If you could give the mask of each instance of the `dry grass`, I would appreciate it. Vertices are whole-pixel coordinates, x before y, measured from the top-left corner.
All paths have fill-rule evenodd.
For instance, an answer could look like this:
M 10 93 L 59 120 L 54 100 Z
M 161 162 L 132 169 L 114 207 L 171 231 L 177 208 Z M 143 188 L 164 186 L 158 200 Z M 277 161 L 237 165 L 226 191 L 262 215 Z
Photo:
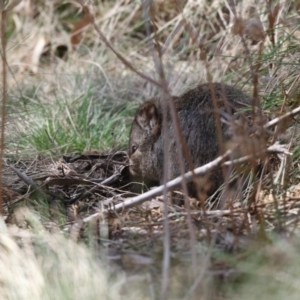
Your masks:
M 114 275 L 110 272 L 107 272 L 107 263 L 104 257 L 100 259 L 99 255 L 93 255 L 91 249 L 67 239 L 59 232 L 58 228 L 53 228 L 52 233 L 45 231 L 36 216 L 25 209 L 16 210 L 16 216 L 19 222 L 19 229 L 16 225 L 7 227 L 2 223 L 0 242 L 0 263 L 2 271 L 0 278 L 1 283 L 0 294 L 2 299 L 100 299 L 121 299 L 121 289 L 125 279 L 121 272 Z M 27 222 L 30 226 L 31 230 L 25 230 L 21 228 Z
M 135 69 L 163 86 L 162 74 L 156 71 L 161 59 L 166 81 L 172 94 L 179 94 L 200 82 L 221 81 L 237 86 L 257 99 L 271 119 L 299 106 L 299 70 L 298 66 L 299 6 L 298 1 L 260 1 L 244 0 L 233 6 L 232 1 L 158 0 L 150 7 L 142 6 L 141 2 L 124 0 L 87 2 L 89 12 L 95 16 L 95 24 L 78 2 L 44 1 L 31 1 L 23 0 L 7 13 L 7 112 L 4 180 L 5 220 L 0 238 L 0 258 L 1 270 L 5 270 L 0 277 L 0 298 L 7 299 L 75 299 L 117 298 L 149 299 L 164 298 L 167 286 L 169 299 L 200 299 L 251 299 L 263 295 L 264 299 L 297 298 L 299 270 L 295 263 L 298 259 L 299 245 L 295 242 L 299 233 L 299 170 L 298 123 L 290 121 L 277 132 L 269 132 L 273 138 L 285 143 L 292 156 L 279 162 L 266 158 L 266 164 L 278 163 L 248 189 L 256 191 L 247 201 L 235 204 L 227 203 L 223 210 L 199 208 L 199 202 L 193 202 L 190 211 L 164 203 L 157 198 L 142 205 L 117 213 L 103 214 L 103 205 L 118 204 L 128 196 L 125 155 L 116 160 L 112 154 L 116 150 L 108 151 L 109 155 L 100 157 L 98 152 L 90 152 L 84 157 L 74 159 L 74 152 L 126 148 L 128 130 L 135 107 L 144 99 L 161 93 L 161 89 L 140 77 L 129 69 Z M 107 47 L 95 30 L 97 26 L 114 49 L 130 64 L 126 68 Z M 7 165 L 12 165 L 26 176 L 20 178 Z M 107 184 L 98 183 L 111 176 L 116 176 Z M 161 262 L 170 262 L 169 269 Z M 61 157 L 71 153 L 67 159 Z M 16 210 L 20 206 L 27 210 Z

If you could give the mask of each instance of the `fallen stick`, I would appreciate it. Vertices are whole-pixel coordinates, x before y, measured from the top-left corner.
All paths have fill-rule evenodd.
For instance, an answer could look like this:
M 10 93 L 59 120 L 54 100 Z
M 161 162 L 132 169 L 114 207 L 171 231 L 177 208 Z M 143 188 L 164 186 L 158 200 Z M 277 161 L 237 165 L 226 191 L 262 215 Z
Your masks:
M 268 122 L 262 127 L 265 129 L 267 129 L 276 125 L 282 122 L 287 120 L 288 119 L 297 115 L 298 114 L 300 114 L 300 106 L 283 115 L 279 117 L 275 118 Z
M 153 189 L 149 191 L 132 198 L 128 198 L 122 203 L 116 205 L 112 205 L 106 209 L 89 216 L 82 221 L 88 222 L 95 218 L 108 212 L 119 212 L 132 207 L 137 206 L 148 200 L 160 195 L 163 194 L 165 188 L 168 191 L 172 190 L 182 184 L 183 180 L 187 183 L 191 182 L 193 178 L 193 171 L 196 176 L 204 175 L 208 172 L 216 168 L 223 164 L 228 165 L 244 162 L 250 159 L 252 156 L 248 155 L 244 157 L 234 160 L 228 161 L 224 161 L 232 154 L 232 150 L 228 150 L 224 155 L 220 156 L 211 162 L 192 171 L 187 172 L 182 176 L 180 176 L 166 183 L 166 185 L 162 185 Z M 287 151 L 283 145 L 278 145 L 277 143 L 268 147 L 265 152 L 270 153 L 279 153 L 287 155 L 292 154 Z M 112 198 L 107 200 L 108 203 L 116 198 Z
M 218 167 L 229 157 L 232 152 L 233 151 L 229 150 L 225 154 L 206 164 L 191 171 L 188 172 L 183 175 L 176 178 L 168 182 L 164 185 L 155 188 L 135 197 L 127 199 L 122 203 L 120 203 L 108 209 L 110 211 L 119 211 L 136 206 L 152 198 L 163 194 L 164 190 L 170 191 L 181 185 L 184 180 L 187 184 L 193 180 L 193 175 L 199 176 L 204 175 Z
M 194 173 L 197 176 L 204 175 L 208 172 L 218 167 L 222 164 L 224 160 L 228 159 L 228 158 L 232 152 L 230 149 L 224 155 L 220 156 L 211 162 L 200 167 L 195 169 L 194 172 L 190 171 L 181 176 L 178 177 L 168 182 L 164 185 L 162 185 L 137 196 L 136 197 L 128 198 L 122 203 L 116 204 L 118 205 L 113 205 L 107 208 L 107 212 L 113 212 L 113 211 L 117 212 L 139 205 L 148 200 L 154 197 L 161 195 L 165 189 L 168 191 L 172 190 L 179 186 L 185 179 L 186 183 L 187 183 L 192 181 Z M 88 222 L 95 218 L 96 218 L 105 212 L 101 211 L 89 216 L 82 221 Z
M 182 176 L 180 176 L 166 183 L 166 185 L 162 185 L 147 192 L 132 198 L 127 199 L 122 203 L 120 203 L 108 209 L 110 211 L 121 211 L 121 210 L 136 206 L 152 198 L 163 194 L 164 188 L 168 191 L 172 190 L 181 185 L 184 180 L 187 184 L 193 180 L 193 173 L 197 176 L 205 175 L 210 171 L 218 167 L 222 164 L 226 165 L 233 164 L 238 164 L 247 161 L 253 157 L 252 155 L 248 155 L 244 157 L 234 160 L 226 161 L 232 153 L 232 150 L 228 150 L 224 155 L 220 156 L 211 162 L 195 169 L 186 173 Z M 288 155 L 292 155 L 281 145 L 275 144 L 270 146 L 263 152 L 270 153 L 280 153 Z M 258 152 L 258 155 L 263 153 Z

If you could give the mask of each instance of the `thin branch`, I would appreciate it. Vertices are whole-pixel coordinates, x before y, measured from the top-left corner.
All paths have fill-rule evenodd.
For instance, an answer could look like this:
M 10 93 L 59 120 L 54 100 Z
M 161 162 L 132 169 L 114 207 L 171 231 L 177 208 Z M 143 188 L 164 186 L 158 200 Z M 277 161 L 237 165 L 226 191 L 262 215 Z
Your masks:
M 40 191 L 38 192 L 44 193 L 42 189 L 33 181 L 31 177 L 28 176 L 24 173 L 23 173 L 19 170 L 13 166 L 12 165 L 8 165 L 8 166 L 11 170 L 15 172 L 18 177 L 29 186 L 30 186 L 35 190 Z
M 264 129 L 268 129 L 274 126 L 279 124 L 280 123 L 285 121 L 290 118 L 295 116 L 300 113 L 300 106 L 287 113 L 270 121 L 263 126 Z
M 7 85 L 6 87 L 7 82 L 6 77 L 7 76 L 6 71 L 6 39 L 5 35 L 6 27 L 6 11 L 4 7 L 4 2 L 1 1 L 1 8 L 0 6 L 1 12 L 1 37 L 2 71 L 2 94 L 1 117 L 1 134 L 0 140 L 1 138 L 0 145 L 0 214 L 2 215 L 4 214 L 3 205 L 3 189 L 2 178 L 1 180 L 3 173 L 3 159 L 5 143 L 5 131 L 6 103 L 7 99 L 6 95 L 7 91 Z
M 146 80 L 159 87 L 161 87 L 161 85 L 159 82 L 152 78 L 139 71 L 134 67 L 130 61 L 129 61 L 115 49 L 105 36 L 98 25 L 96 24 L 94 16 L 90 11 L 88 7 L 89 6 L 84 5 L 83 1 L 79 0 L 76 1 L 82 6 L 82 7 L 84 11 L 89 17 L 92 21 L 91 21 L 98 35 L 102 41 L 117 57 L 123 64 L 134 72 L 142 78 Z
M 254 157 L 252 155 L 248 155 L 234 160 L 226 161 L 233 152 L 229 149 L 224 155 L 220 156 L 211 162 L 192 171 L 187 172 L 182 176 L 180 176 L 170 181 L 164 185 L 162 185 L 138 196 L 126 199 L 124 202 L 108 208 L 107 211 L 114 211 L 119 212 L 132 207 L 138 206 L 146 201 L 162 194 L 166 188 L 167 191 L 173 190 L 177 187 L 181 185 L 184 179 L 187 183 L 192 181 L 194 174 L 197 176 L 202 176 L 222 165 L 226 165 L 239 164 L 250 160 Z M 272 154 L 276 153 L 277 154 L 292 155 L 286 149 L 283 145 L 274 144 L 268 147 L 265 151 L 261 151 L 254 154 L 257 156 L 264 153 Z M 84 219 L 84 222 L 88 222 L 93 219 L 98 217 L 100 213 L 96 213 Z
M 172 102 L 172 98 L 169 92 L 168 82 L 166 81 L 160 50 L 159 41 L 157 41 L 157 32 L 154 31 L 153 39 L 151 36 L 150 23 L 151 17 L 149 11 L 153 11 L 153 4 L 149 1 L 142 4 L 144 18 L 145 24 L 145 28 L 151 49 L 152 56 L 156 71 L 159 76 L 160 81 L 163 94 L 167 99 L 169 104 Z M 170 228 L 168 218 L 164 218 L 164 246 L 162 264 L 162 277 L 160 299 L 164 299 L 168 298 L 169 286 L 170 259 L 171 255 L 170 248 Z M 167 102 L 163 100 L 162 105 L 162 112 L 163 116 L 162 125 L 162 129 L 164 133 L 168 132 L 167 115 Z M 164 213 L 165 217 L 168 213 L 167 205 L 167 190 L 164 184 L 163 194 L 164 198 Z M 165 160 L 163 166 L 163 181 L 165 184 L 168 180 L 167 160 Z M 168 151 L 169 139 L 169 134 L 166 134 L 163 145 L 163 152 L 165 156 Z
M 268 153 L 272 154 L 276 153 L 288 155 L 292 155 L 285 149 L 286 148 L 282 145 L 275 144 L 270 146 L 264 151 L 260 151 L 252 155 L 248 155 L 234 160 L 226 161 L 230 156 L 233 152 L 230 150 L 226 151 L 224 155 L 220 156 L 211 162 L 203 166 L 199 167 L 192 171 L 187 172 L 182 176 L 180 176 L 170 181 L 164 185 L 160 186 L 140 195 L 126 200 L 122 203 L 118 204 L 108 210 L 117 211 L 121 211 L 125 209 L 139 205 L 144 202 L 154 197 L 158 196 L 162 194 L 165 188 L 169 191 L 172 190 L 181 185 L 183 180 L 187 183 L 191 182 L 193 180 L 194 174 L 197 176 L 202 176 L 213 170 L 221 165 L 228 165 L 239 164 L 253 159 L 253 155 L 255 157 Z
M 166 185 L 162 185 L 138 196 L 126 199 L 123 203 L 118 204 L 108 209 L 110 211 L 114 211 L 118 212 L 128 208 L 133 207 L 139 205 L 148 200 L 159 195 L 163 194 L 164 190 L 170 191 L 181 185 L 184 179 L 188 184 L 193 178 L 193 172 L 189 170 L 189 172 L 166 183 Z M 220 166 L 222 162 L 230 156 L 231 152 L 229 149 L 224 155 L 220 156 L 211 162 L 205 165 L 195 169 L 194 172 L 197 176 L 204 175 L 207 173 Z M 88 217 L 84 219 L 84 222 L 87 222 L 99 215 L 99 213 L 95 213 L 95 214 Z

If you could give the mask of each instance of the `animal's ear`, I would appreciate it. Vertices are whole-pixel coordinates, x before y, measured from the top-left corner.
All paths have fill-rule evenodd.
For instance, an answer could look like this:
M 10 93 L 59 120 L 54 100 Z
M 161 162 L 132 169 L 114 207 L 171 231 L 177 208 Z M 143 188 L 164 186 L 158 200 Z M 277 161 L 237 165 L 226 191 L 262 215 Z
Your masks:
M 154 102 L 150 101 L 145 103 L 145 104 L 141 106 L 136 116 L 136 121 L 142 129 L 146 131 L 149 134 L 154 134 L 156 133 L 158 128 L 159 128 L 159 118 L 158 109 Z

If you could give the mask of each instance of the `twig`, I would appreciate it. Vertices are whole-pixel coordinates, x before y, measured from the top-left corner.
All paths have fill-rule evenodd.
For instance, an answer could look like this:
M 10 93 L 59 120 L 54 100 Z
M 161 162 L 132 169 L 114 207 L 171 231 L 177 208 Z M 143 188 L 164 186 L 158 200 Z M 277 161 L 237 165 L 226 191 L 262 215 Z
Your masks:
M 6 38 L 5 34 L 6 28 L 6 10 L 4 7 L 4 1 L 1 1 L 0 7 L 1 11 L 1 41 L 2 63 L 2 91 L 1 124 L 1 130 L 0 153 L 0 178 L 2 178 L 3 168 L 3 159 L 5 143 L 4 141 L 5 139 L 5 133 L 6 101 L 7 85 L 6 78 Z M 3 187 L 2 180 L 0 180 L 0 214 L 2 215 L 4 214 L 3 205 Z
M 140 204 L 154 197 L 161 195 L 165 189 L 168 191 L 172 190 L 181 185 L 183 180 L 187 183 L 192 181 L 193 177 L 193 173 L 197 175 L 197 176 L 204 175 L 208 172 L 216 168 L 232 153 L 229 149 L 224 155 L 220 156 L 216 159 L 209 163 L 205 165 L 195 169 L 194 172 L 190 171 L 186 173 L 182 176 L 176 178 L 166 183 L 166 185 L 162 185 L 147 192 L 140 195 L 127 200 L 122 203 L 116 205 L 110 210 L 116 211 L 120 211 L 126 208 L 129 208 Z
M 54 138 L 51 136 L 49 131 L 47 130 L 45 130 L 45 132 L 52 146 L 55 151 L 56 155 L 58 153 L 61 157 L 61 153 L 59 148 Z
M 205 165 L 195 169 L 194 171 L 190 171 L 186 173 L 182 176 L 176 178 L 170 181 L 164 185 L 160 186 L 149 191 L 136 197 L 131 198 L 126 200 L 122 203 L 118 204 L 109 210 L 120 211 L 127 208 L 133 207 L 142 203 L 152 198 L 162 194 L 165 188 L 169 191 L 174 189 L 182 184 L 183 179 L 188 183 L 192 181 L 194 174 L 197 176 L 205 175 L 208 172 L 220 166 L 221 164 L 226 165 L 239 164 L 253 158 L 253 155 L 249 155 L 233 160 L 223 162 L 230 156 L 232 152 L 230 149 L 224 155 L 220 156 L 211 162 Z M 286 150 L 283 145 L 274 144 L 274 145 L 269 146 L 265 151 L 261 151 L 258 153 L 253 154 L 257 156 L 262 154 L 269 153 L 278 153 L 288 155 L 292 154 Z
M 229 209 L 226 210 L 214 210 L 206 211 L 205 213 L 205 217 L 209 217 L 213 218 L 217 217 L 234 216 L 238 216 L 248 211 L 240 209 L 233 212 Z M 178 212 L 174 213 L 170 213 L 166 216 L 169 218 L 175 217 L 177 218 L 181 216 L 187 216 L 187 213 L 185 212 Z M 200 218 L 204 217 L 204 213 L 201 211 L 193 211 L 189 213 L 193 216 L 202 217 Z M 162 218 L 160 218 L 156 220 L 156 222 L 160 222 L 164 219 Z
M 39 192 L 44 195 L 45 195 L 44 191 L 28 176 L 24 173 L 23 173 L 19 170 L 13 166 L 9 165 L 8 166 L 9 168 L 15 172 L 18 177 L 28 185 L 32 187 L 35 190 Z
M 160 186 L 140 195 L 125 200 L 124 202 L 108 208 L 108 211 L 114 211 L 119 212 L 126 209 L 139 205 L 148 200 L 154 197 L 161 195 L 164 191 L 165 188 L 168 191 L 172 190 L 181 185 L 183 179 L 188 183 L 193 179 L 193 172 L 190 171 L 185 174 L 170 181 L 165 185 Z M 194 170 L 194 174 L 198 176 L 202 176 L 223 164 L 223 165 L 240 164 L 241 162 L 245 162 L 252 158 L 251 154 L 238 159 L 223 162 L 231 155 L 232 151 L 228 150 L 224 155 L 220 156 L 211 162 Z M 287 155 L 292 154 L 286 150 L 283 145 L 274 144 L 267 148 L 264 153 L 279 153 Z M 88 222 L 93 219 L 98 217 L 100 213 L 96 213 L 84 219 L 84 222 Z M 261 150 L 260 155 L 264 152 Z
M 239 164 L 250 160 L 257 156 L 258 157 L 264 154 L 268 154 L 266 153 L 273 154 L 277 154 L 292 155 L 292 153 L 288 151 L 285 147 L 285 145 L 280 145 L 279 143 L 275 143 L 275 144 L 270 146 L 265 150 L 263 150 L 253 154 L 244 156 L 240 158 L 224 162 L 224 165 L 228 166 L 231 165 Z
M 112 211 L 119 212 L 125 209 L 139 205 L 148 200 L 154 197 L 161 195 L 165 189 L 168 191 L 173 189 L 182 184 L 182 178 L 185 177 L 186 182 L 190 182 L 188 181 L 193 179 L 193 175 L 191 171 L 185 174 L 170 181 L 164 185 L 160 186 L 138 196 L 127 199 L 122 203 L 116 205 L 112 207 L 108 208 L 108 211 Z M 195 175 L 203 175 L 207 172 L 219 166 L 222 162 L 225 159 L 230 156 L 231 151 L 229 149 L 224 155 L 219 157 L 213 161 L 205 165 L 194 170 Z M 83 220 L 84 222 L 88 222 L 100 216 L 101 212 L 96 212 L 98 213 L 93 214 Z
M 134 72 L 142 78 L 146 80 L 159 87 L 161 87 L 161 85 L 159 82 L 152 78 L 139 71 L 132 65 L 130 61 L 129 61 L 115 49 L 107 39 L 97 24 L 96 24 L 94 16 L 91 13 L 89 9 L 81 0 L 77 0 L 77 1 L 82 7 L 84 11 L 89 17 L 92 21 L 94 28 L 98 34 L 103 43 L 112 51 L 123 64 Z
M 264 129 L 268 129 L 284 121 L 285 121 L 290 118 L 295 116 L 296 115 L 300 113 L 300 106 L 287 113 L 270 121 L 263 126 Z
M 92 188 L 87 191 L 83 191 L 83 193 L 74 199 L 73 199 L 70 201 L 68 201 L 68 204 L 72 204 L 74 203 L 82 200 L 89 196 L 89 195 L 100 187 L 107 187 L 115 182 L 119 179 L 121 175 L 121 171 L 116 174 L 114 174 L 111 176 L 107 178 L 100 183 L 93 183 L 95 184 Z
M 63 199 L 57 194 L 55 194 L 49 191 L 45 191 L 37 184 L 33 180 L 33 179 L 13 166 L 12 165 L 8 165 L 9 168 L 15 172 L 17 176 L 29 186 L 32 188 L 33 192 L 35 192 L 37 193 L 46 200 L 49 201 L 50 201 L 50 197 L 52 198 L 56 198 L 62 201 L 63 203 Z

